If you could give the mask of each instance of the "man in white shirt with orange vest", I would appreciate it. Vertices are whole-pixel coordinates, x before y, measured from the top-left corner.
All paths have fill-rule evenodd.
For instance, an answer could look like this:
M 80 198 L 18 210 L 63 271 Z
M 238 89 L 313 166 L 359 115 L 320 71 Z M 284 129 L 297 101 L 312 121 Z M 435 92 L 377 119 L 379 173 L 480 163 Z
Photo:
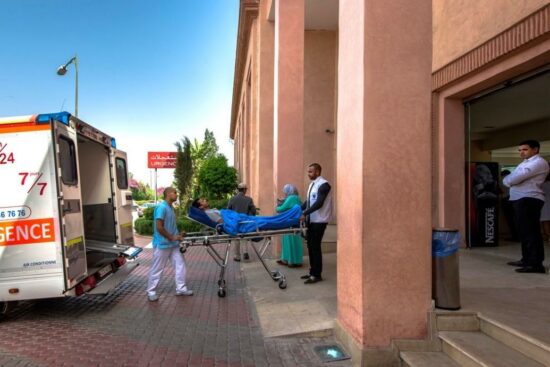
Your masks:
M 524 273 L 546 273 L 543 265 L 544 255 L 544 247 L 540 225 L 540 214 L 546 198 L 542 189 L 542 185 L 549 171 L 548 162 L 539 155 L 540 145 L 537 140 L 527 140 L 519 143 L 519 152 L 523 162 L 518 165 L 514 171 L 503 179 L 503 183 L 510 188 L 510 200 L 513 206 L 517 228 L 522 246 L 522 260 L 510 262 L 507 264 L 520 267 L 515 272 Z
M 303 214 L 302 212 L 301 222 L 305 221 L 307 225 L 307 245 L 310 263 L 310 272 L 300 278 L 305 279 L 305 284 L 312 284 L 322 280 L 321 274 L 322 272 L 322 255 L 321 244 L 324 233 L 328 223 L 332 220 L 332 198 L 331 187 L 327 180 L 321 176 L 321 166 L 317 163 L 313 163 L 308 166 L 307 174 L 312 181 L 308 189 L 305 202 L 302 205 Z

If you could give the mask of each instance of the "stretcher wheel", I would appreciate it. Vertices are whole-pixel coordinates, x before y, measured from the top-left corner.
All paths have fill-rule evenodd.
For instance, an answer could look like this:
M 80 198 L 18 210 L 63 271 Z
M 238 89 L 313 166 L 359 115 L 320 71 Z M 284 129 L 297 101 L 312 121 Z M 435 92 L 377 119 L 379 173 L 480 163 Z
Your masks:
M 278 271 L 273 271 L 271 272 L 272 278 L 275 281 L 279 281 L 282 277 L 281 273 Z
M 225 288 L 226 283 L 225 280 L 218 280 L 218 284 L 217 282 L 218 286 L 220 286 L 221 288 Z
M 218 291 L 218 295 L 221 299 L 222 298 L 226 296 L 226 292 L 225 289 L 219 289 Z
M 287 285 L 286 281 L 284 280 L 280 280 L 279 283 L 279 288 L 282 289 L 286 289 Z
M 187 248 L 185 247 L 180 247 L 180 253 L 184 254 L 186 252 Z

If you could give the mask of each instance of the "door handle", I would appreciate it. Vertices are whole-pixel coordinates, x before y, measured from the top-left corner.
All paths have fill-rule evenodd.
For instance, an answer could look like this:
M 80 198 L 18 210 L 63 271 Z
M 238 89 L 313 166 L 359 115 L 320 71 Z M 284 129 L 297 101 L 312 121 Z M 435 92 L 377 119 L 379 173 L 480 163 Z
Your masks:
M 64 200 L 62 210 L 63 214 L 70 213 L 78 213 L 81 211 L 80 206 L 80 200 L 76 199 L 71 199 L 67 200 Z

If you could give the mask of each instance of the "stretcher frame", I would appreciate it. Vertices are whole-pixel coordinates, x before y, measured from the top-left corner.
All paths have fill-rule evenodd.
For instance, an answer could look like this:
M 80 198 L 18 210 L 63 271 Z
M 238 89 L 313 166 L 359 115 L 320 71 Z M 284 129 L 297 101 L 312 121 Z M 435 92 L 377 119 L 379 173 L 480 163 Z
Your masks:
M 286 277 L 279 269 L 271 270 L 269 266 L 265 261 L 263 257 L 272 242 L 273 237 L 284 235 L 301 235 L 305 237 L 306 227 L 303 226 L 277 230 L 257 230 L 253 232 L 239 233 L 236 235 L 232 235 L 221 232 L 221 224 L 214 229 L 192 218 L 186 217 L 190 220 L 199 224 L 206 229 L 200 232 L 187 233 L 180 242 L 180 251 L 182 254 L 186 252 L 187 248 L 195 246 L 204 246 L 208 254 L 212 257 L 214 261 L 220 268 L 218 280 L 218 297 L 226 297 L 226 290 L 225 271 L 227 267 L 232 241 L 239 240 L 247 240 L 268 274 L 272 280 L 278 282 L 279 289 L 285 289 L 287 286 Z M 219 251 L 212 245 L 221 244 L 225 245 L 224 251 Z M 262 241 L 252 241 L 260 239 Z

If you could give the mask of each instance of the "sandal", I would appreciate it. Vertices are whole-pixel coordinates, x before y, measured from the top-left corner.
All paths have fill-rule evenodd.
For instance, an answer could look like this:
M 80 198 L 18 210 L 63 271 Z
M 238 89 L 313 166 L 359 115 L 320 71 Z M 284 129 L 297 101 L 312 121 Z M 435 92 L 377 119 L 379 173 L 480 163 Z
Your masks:
M 282 265 L 288 265 L 288 262 L 278 259 L 280 260 L 275 261 L 279 264 Z

